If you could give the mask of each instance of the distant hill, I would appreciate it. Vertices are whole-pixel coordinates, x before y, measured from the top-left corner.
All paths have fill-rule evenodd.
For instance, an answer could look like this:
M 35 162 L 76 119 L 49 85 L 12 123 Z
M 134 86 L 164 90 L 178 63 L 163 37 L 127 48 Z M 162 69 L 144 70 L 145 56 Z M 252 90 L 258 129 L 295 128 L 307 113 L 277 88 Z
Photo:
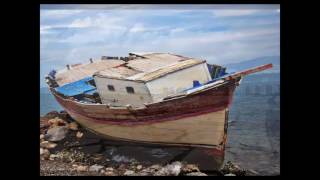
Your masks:
M 268 56 L 266 57 L 260 57 L 255 59 L 243 61 L 238 63 L 226 64 L 223 66 L 227 67 L 227 72 L 233 72 L 243 70 L 249 68 L 266 64 L 271 63 L 273 64 L 273 68 L 269 70 L 263 71 L 259 73 L 279 73 L 280 71 L 280 57 L 278 56 Z

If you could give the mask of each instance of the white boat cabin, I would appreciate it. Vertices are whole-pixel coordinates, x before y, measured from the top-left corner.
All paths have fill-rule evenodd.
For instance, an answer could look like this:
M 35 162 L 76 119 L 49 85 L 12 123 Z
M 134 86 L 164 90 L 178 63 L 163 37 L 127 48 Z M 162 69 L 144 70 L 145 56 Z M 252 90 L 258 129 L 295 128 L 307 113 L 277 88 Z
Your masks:
M 206 83 L 212 79 L 207 66 L 206 61 L 189 58 L 171 54 L 163 53 L 139 54 L 134 54 L 129 54 L 135 58 L 120 65 L 97 72 L 93 75 L 96 86 L 101 99 L 102 103 L 117 106 L 129 105 L 134 106 L 141 106 L 145 103 L 160 101 L 165 97 L 169 95 L 174 94 L 193 87 L 193 82 L 197 81 L 200 83 Z
M 94 60 L 90 59 L 90 62 L 83 64 L 67 65 L 66 68 L 57 72 L 51 72 L 47 77 L 47 81 L 51 86 L 55 88 L 58 93 L 68 97 L 72 97 L 81 102 L 86 103 L 86 98 L 88 102 L 108 104 L 112 106 L 125 106 L 129 105 L 135 107 L 140 107 L 147 103 L 156 102 L 160 101 L 164 98 L 173 94 L 180 93 L 197 85 L 204 84 L 221 74 L 225 73 L 225 69 L 217 71 L 216 66 L 207 64 L 205 60 L 196 59 L 168 53 L 129 53 L 129 57 L 110 57 L 104 56 L 99 60 Z

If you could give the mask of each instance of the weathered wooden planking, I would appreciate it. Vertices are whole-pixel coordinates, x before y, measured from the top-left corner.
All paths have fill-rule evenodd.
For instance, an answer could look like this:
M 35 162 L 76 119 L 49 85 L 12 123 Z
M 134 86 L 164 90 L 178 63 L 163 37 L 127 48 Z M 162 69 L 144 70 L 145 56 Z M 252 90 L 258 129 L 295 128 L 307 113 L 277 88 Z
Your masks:
M 117 138 L 136 141 L 152 142 L 173 143 L 180 144 L 178 143 L 209 145 L 217 145 L 223 143 L 224 138 L 226 115 L 226 110 L 221 110 L 221 111 L 190 117 L 174 121 L 165 121 L 156 123 L 139 125 L 134 126 L 114 125 L 106 124 L 99 122 L 93 120 L 84 116 L 75 113 L 71 111 L 67 112 L 82 125 L 100 134 Z
M 238 72 L 224 78 L 222 78 L 228 80 L 237 78 L 243 76 L 258 72 L 263 71 L 267 69 L 269 69 L 273 67 L 273 65 L 271 64 L 264 64 L 266 65 L 259 66 L 245 70 Z

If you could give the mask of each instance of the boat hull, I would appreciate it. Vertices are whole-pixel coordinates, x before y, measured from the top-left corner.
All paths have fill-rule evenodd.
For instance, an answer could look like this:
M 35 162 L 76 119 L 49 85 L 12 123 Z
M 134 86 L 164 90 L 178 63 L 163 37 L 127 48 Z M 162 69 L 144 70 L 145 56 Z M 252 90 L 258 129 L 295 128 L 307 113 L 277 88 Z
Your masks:
M 206 159 L 196 158 L 198 163 L 203 160 L 212 164 L 208 167 L 215 169 L 220 168 L 224 158 L 224 152 L 227 136 L 228 109 L 231 102 L 236 83 L 235 81 L 230 81 L 224 85 L 191 95 L 157 103 L 146 105 L 146 107 L 140 109 L 124 108 L 113 108 L 106 105 L 96 104 L 84 104 L 68 99 L 62 97 L 53 90 L 53 94 L 62 107 L 66 110 L 68 114 L 80 124 L 90 130 L 108 139 L 119 140 L 134 143 L 151 144 L 165 146 L 170 146 L 191 148 L 193 153 L 198 153 L 205 154 L 200 157 L 208 156 Z M 207 167 L 206 163 L 200 163 L 201 168 Z M 192 163 L 194 158 L 189 158 Z

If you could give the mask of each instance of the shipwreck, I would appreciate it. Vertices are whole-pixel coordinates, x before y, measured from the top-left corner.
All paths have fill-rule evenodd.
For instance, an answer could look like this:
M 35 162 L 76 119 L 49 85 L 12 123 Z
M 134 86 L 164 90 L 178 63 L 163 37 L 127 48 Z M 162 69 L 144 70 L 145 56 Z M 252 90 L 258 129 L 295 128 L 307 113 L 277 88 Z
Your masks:
M 207 157 L 200 157 L 200 161 L 209 159 L 212 167 L 219 168 L 223 162 L 227 137 L 228 117 L 229 109 L 235 89 L 240 83 L 242 78 L 249 74 L 272 68 L 272 63 L 237 72 L 228 73 L 225 67 L 217 65 L 209 64 L 204 60 L 167 53 L 129 53 L 129 57 L 112 57 L 104 56 L 98 60 L 91 59 L 86 63 L 81 64 L 67 65 L 65 69 L 50 72 L 45 78 L 51 92 L 59 103 L 71 117 L 84 127 L 105 138 L 119 141 L 152 145 L 170 146 L 192 148 L 207 155 Z

